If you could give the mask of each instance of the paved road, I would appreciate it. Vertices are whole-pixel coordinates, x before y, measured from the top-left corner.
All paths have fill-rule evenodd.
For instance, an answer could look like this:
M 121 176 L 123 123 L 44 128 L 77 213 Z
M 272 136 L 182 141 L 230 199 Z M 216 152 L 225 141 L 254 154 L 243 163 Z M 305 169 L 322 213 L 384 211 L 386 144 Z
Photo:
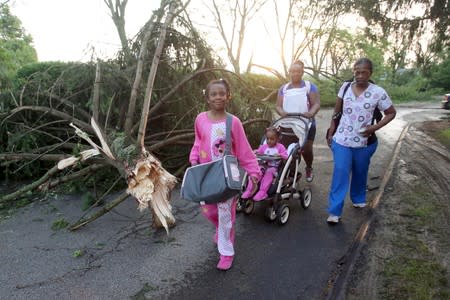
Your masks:
M 332 167 L 331 154 L 324 141 L 324 133 L 329 121 L 331 110 L 321 110 L 318 122 L 318 133 L 315 148 L 315 179 L 312 185 L 313 201 L 309 210 L 304 210 L 298 203 L 292 202 L 290 219 L 285 226 L 267 223 L 263 217 L 265 203 L 259 203 L 252 216 L 237 215 L 236 259 L 233 268 L 226 272 L 216 271 L 217 252 L 212 241 L 213 228 L 199 213 L 198 206 L 180 200 L 177 189 L 173 194 L 174 211 L 178 224 L 167 237 L 164 231 L 153 232 L 150 228 L 149 213 L 139 214 L 133 200 L 126 201 L 112 212 L 77 232 L 55 231 L 50 229 L 53 222 L 62 219 L 73 222 L 81 215 L 79 198 L 72 196 L 61 197 L 54 195 L 17 212 L 10 218 L 0 223 L 0 299 L 253 299 L 322 299 L 326 297 L 333 279 L 360 225 L 366 217 L 366 210 L 355 209 L 346 202 L 342 223 L 337 226 L 328 226 L 326 222 L 327 195 Z M 375 188 L 379 185 L 401 131 L 408 122 L 436 119 L 445 112 L 436 105 L 399 107 L 399 117 L 380 133 L 380 145 L 374 157 L 370 172 L 369 188 Z M 376 193 L 376 189 L 369 193 L 369 198 Z M 78 258 L 76 253 L 83 253 Z

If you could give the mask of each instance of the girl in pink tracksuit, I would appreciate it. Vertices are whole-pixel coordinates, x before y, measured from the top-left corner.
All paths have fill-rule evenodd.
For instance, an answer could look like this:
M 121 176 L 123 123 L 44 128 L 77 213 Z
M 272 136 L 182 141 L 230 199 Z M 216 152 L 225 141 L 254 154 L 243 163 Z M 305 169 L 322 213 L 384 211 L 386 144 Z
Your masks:
M 256 151 L 259 154 L 277 156 L 279 156 L 283 159 L 287 159 L 288 155 L 287 151 L 284 145 L 278 143 L 279 139 L 279 131 L 273 127 L 267 128 L 265 133 L 266 137 L 266 143 L 260 146 Z M 272 183 L 274 176 L 276 176 L 280 162 L 279 160 L 267 161 L 267 167 L 264 172 L 263 178 L 261 179 L 259 191 L 254 195 L 253 200 L 258 201 L 265 199 L 268 195 L 267 193 Z M 246 190 L 241 197 L 243 199 L 247 199 L 251 197 L 253 193 L 254 187 L 254 183 L 251 181 L 249 181 Z
M 211 81 L 207 86 L 205 92 L 206 99 L 209 106 L 209 110 L 201 113 L 196 117 L 195 124 L 195 141 L 190 153 L 189 160 L 192 165 L 209 162 L 219 159 L 223 156 L 225 145 L 226 123 L 226 106 L 231 98 L 230 88 L 227 81 L 222 79 Z M 216 233 L 214 238 L 220 254 L 220 259 L 218 263 L 217 268 L 221 270 L 228 270 L 232 265 L 234 254 L 235 216 L 237 199 L 234 197 L 214 204 L 206 204 L 201 206 L 201 210 L 205 217 L 215 225 L 216 229 Z M 261 172 L 255 155 L 248 141 L 241 121 L 233 115 L 231 133 L 231 151 L 238 159 L 241 167 L 243 167 L 249 175 L 252 182 L 257 183 L 261 176 Z

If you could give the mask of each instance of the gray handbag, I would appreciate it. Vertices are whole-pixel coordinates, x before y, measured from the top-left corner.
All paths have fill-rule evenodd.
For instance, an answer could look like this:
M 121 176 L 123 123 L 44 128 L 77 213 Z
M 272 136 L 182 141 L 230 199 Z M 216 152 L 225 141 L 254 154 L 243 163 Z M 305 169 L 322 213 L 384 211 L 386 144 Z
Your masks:
M 242 182 L 246 173 L 239 165 L 237 158 L 231 154 L 231 137 L 232 115 L 227 112 L 226 125 L 226 140 L 224 155 L 221 159 L 189 167 L 186 171 L 183 178 L 181 189 L 181 198 L 186 200 L 203 204 L 215 203 L 227 200 L 239 194 L 242 188 Z

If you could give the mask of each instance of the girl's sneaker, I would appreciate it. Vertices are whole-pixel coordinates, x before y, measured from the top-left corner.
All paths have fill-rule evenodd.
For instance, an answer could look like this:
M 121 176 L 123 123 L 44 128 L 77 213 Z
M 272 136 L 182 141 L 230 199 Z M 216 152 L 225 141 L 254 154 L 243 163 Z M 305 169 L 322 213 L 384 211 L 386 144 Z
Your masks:
M 233 261 L 234 256 L 228 256 L 220 255 L 220 259 L 217 266 L 217 269 L 226 271 L 227 270 L 231 268 Z
M 366 207 L 366 203 L 353 203 L 353 207 L 358 208 L 362 208 Z

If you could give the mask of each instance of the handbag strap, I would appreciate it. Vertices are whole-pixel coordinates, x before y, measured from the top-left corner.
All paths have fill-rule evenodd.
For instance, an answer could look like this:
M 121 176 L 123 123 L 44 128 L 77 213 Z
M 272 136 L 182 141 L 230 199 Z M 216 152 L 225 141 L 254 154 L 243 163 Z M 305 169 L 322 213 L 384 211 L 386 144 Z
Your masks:
M 231 114 L 227 112 L 226 115 L 226 131 L 225 142 L 225 146 L 224 155 L 230 155 L 231 153 L 231 134 L 232 120 L 232 116 Z
M 345 87 L 343 92 L 342 99 L 343 100 L 347 91 L 348 90 L 352 83 L 353 82 L 348 82 L 348 83 Z M 343 113 L 343 102 L 342 100 L 341 107 L 341 113 Z

